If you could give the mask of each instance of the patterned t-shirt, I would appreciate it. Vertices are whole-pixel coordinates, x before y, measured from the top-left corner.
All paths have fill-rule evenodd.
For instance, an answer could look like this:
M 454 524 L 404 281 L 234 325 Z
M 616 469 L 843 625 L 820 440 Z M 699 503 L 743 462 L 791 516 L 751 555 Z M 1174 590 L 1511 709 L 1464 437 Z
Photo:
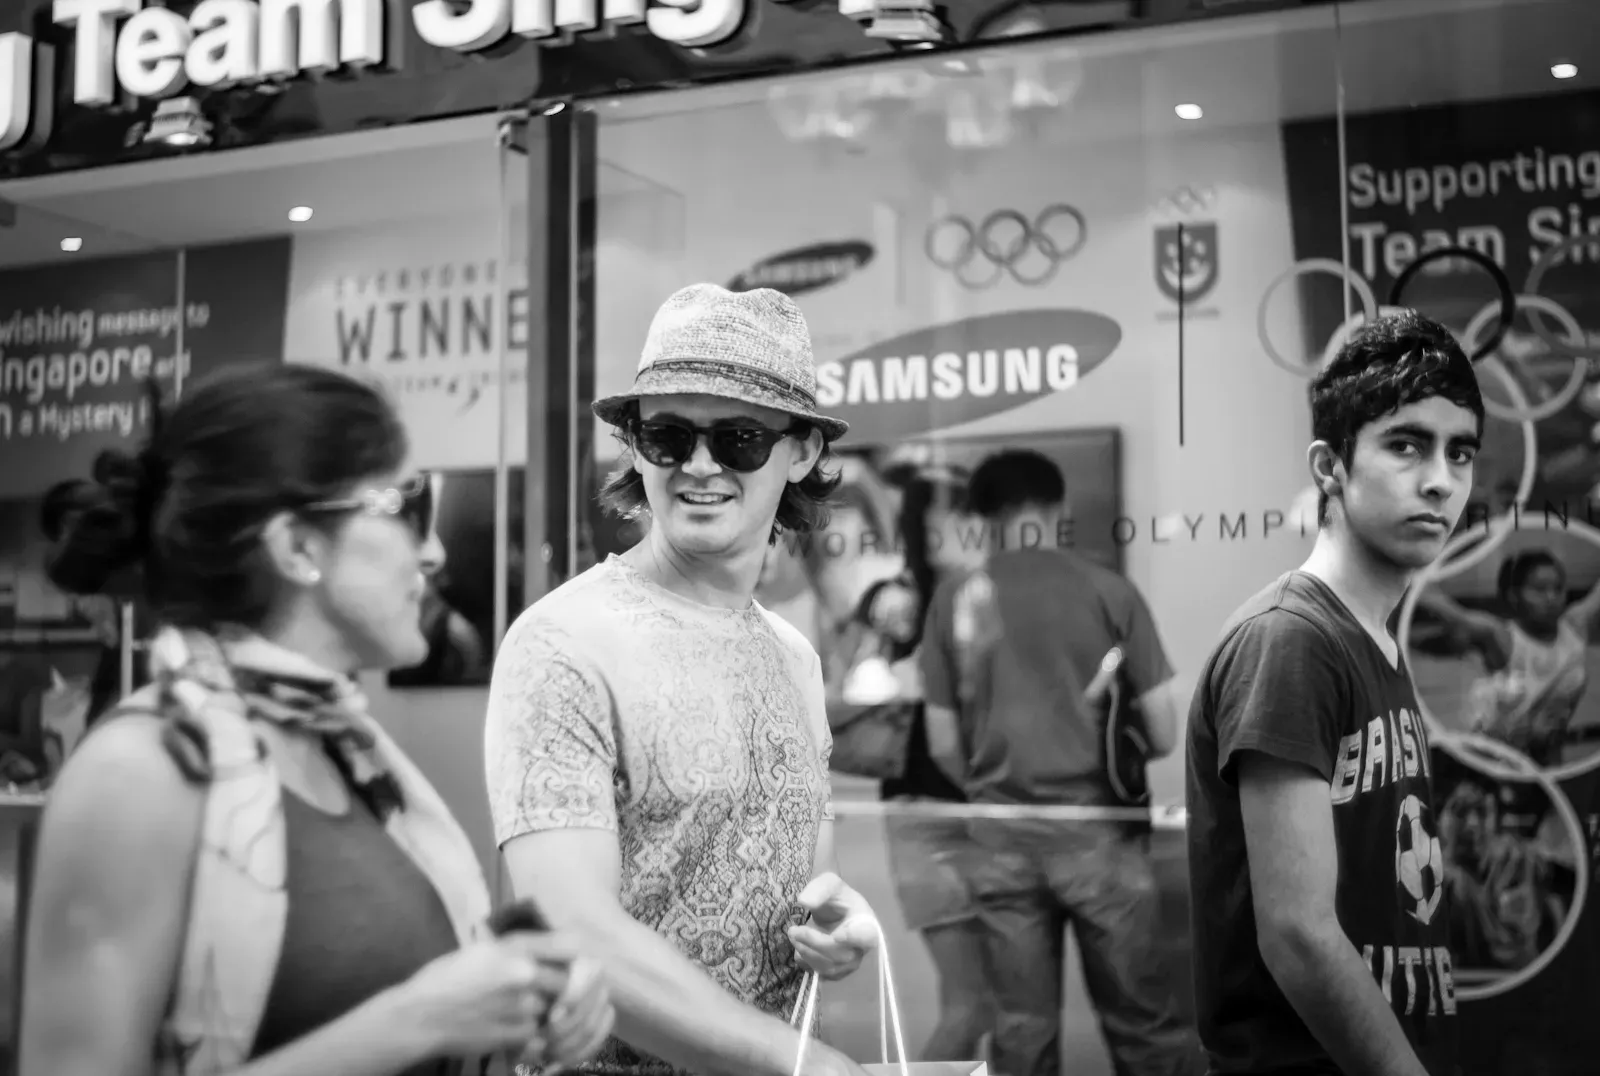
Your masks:
M 673 595 L 614 556 L 542 598 L 513 624 L 496 660 L 485 732 L 488 788 L 497 843 L 552 828 L 592 828 L 617 832 L 622 863 L 621 905 L 630 916 L 659 933 L 736 997 L 773 1014 L 788 1016 L 802 978 L 786 930 L 804 920 L 797 899 L 811 878 L 820 825 L 832 816 L 827 764 L 831 748 L 819 656 L 796 629 L 754 603 L 744 611 L 713 608 Z M 615 1040 L 585 1070 L 665 1073 L 670 1067 Z

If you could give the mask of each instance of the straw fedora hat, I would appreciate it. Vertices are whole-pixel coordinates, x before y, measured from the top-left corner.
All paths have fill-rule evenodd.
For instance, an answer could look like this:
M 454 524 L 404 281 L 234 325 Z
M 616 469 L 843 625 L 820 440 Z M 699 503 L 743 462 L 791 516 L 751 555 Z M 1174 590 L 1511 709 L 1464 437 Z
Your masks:
M 599 399 L 591 405 L 595 416 L 612 425 L 621 426 L 640 397 L 687 394 L 715 396 L 770 408 L 814 424 L 830 442 L 844 435 L 848 422 L 819 414 L 816 408 L 816 373 L 810 335 L 804 316 L 791 298 L 770 288 L 736 293 L 707 282 L 682 288 L 666 300 L 651 323 L 632 388 L 628 392 Z

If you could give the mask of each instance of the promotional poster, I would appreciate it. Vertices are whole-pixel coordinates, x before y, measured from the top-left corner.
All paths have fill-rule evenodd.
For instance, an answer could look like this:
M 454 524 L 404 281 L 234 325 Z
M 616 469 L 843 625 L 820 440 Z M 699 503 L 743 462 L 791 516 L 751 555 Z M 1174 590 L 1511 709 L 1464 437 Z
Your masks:
M 1346 128 L 1348 243 L 1354 311 L 1367 303 L 1415 308 L 1449 326 L 1476 360 L 1489 413 L 1471 506 L 1440 570 L 1420 587 L 1414 615 L 1402 624 L 1407 657 L 1433 741 L 1437 826 L 1452 909 L 1452 943 L 1467 1075 L 1578 1073 L 1592 1067 L 1600 1036 L 1585 1003 L 1600 988 L 1600 900 L 1592 886 L 1600 824 L 1600 705 L 1591 686 L 1600 672 L 1600 638 L 1594 637 L 1600 578 L 1600 389 L 1585 352 L 1600 339 L 1600 243 L 1588 240 L 1600 230 L 1600 145 L 1571 123 L 1571 109 L 1593 107 L 1592 90 L 1558 111 L 1544 99 L 1476 103 L 1470 111 L 1425 108 L 1349 117 Z M 1284 135 L 1296 258 L 1340 258 L 1339 169 L 1335 122 L 1330 119 L 1286 125 Z M 1306 272 L 1299 281 L 1308 354 L 1317 355 L 1346 318 L 1337 275 Z
M 501 266 L 498 222 L 488 215 L 412 220 L 403 227 L 321 232 L 296 238 L 289 264 L 287 305 L 280 316 L 286 361 L 325 366 L 376 382 L 391 397 L 412 435 L 415 464 L 435 471 L 493 466 L 503 453 L 507 463 L 521 463 L 526 455 L 527 422 L 525 365 L 530 324 L 524 265 Z
M 149 419 L 146 381 L 153 378 L 167 400 L 180 383 L 228 362 L 282 361 L 290 240 L 279 238 L 186 250 L 181 261 L 176 253 L 141 254 L 0 272 L 0 497 L 36 495 L 62 480 L 86 477 L 96 455 L 106 447 L 138 447 Z M 184 308 L 177 307 L 182 265 Z

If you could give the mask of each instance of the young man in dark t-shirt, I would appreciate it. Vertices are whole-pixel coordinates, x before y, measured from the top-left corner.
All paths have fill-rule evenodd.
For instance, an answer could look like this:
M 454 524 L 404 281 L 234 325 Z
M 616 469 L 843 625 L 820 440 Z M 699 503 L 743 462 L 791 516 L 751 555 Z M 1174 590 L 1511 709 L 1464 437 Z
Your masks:
M 1245 603 L 1231 618 L 1197 685 L 1189 717 L 1187 791 L 1197 1015 L 1212 1074 L 1455 1076 L 1455 1006 L 1441 850 L 1433 810 L 1429 742 L 1393 630 L 1396 611 L 1414 573 L 1439 556 L 1467 501 L 1485 412 L 1473 368 L 1447 329 L 1409 311 L 1358 330 L 1310 386 L 1314 439 L 1308 461 L 1320 495 L 1318 541 L 1308 561 Z

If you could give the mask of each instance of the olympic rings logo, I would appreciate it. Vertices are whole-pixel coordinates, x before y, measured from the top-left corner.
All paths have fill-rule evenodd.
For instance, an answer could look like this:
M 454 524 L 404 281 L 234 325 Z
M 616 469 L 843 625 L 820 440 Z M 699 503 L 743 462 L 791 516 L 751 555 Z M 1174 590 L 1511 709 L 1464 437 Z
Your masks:
M 1191 216 L 1208 211 L 1215 205 L 1218 190 L 1213 186 L 1197 187 L 1186 185 L 1171 191 L 1157 199 L 1150 207 L 1152 213 L 1165 216 Z
M 1532 405 L 1514 401 L 1509 405 L 1485 396 L 1485 408 L 1491 415 L 1512 422 L 1536 422 L 1562 411 L 1583 389 L 1590 368 L 1590 349 L 1586 332 L 1573 315 L 1556 301 L 1537 293 L 1546 273 L 1573 252 L 1597 244 L 1594 236 L 1578 235 L 1546 249 L 1532 265 L 1520 295 L 1500 265 L 1480 251 L 1465 247 L 1446 247 L 1428 251 L 1405 268 L 1393 282 L 1387 303 L 1380 307 L 1372 287 L 1363 276 L 1330 257 L 1299 260 L 1268 285 L 1257 308 L 1257 335 L 1267 356 L 1276 366 L 1307 379 L 1329 362 L 1356 328 L 1375 318 L 1403 310 L 1403 292 L 1428 264 L 1446 260 L 1463 260 L 1484 271 L 1499 294 L 1470 319 L 1462 334 L 1461 345 L 1475 364 L 1488 359 L 1503 342 L 1519 312 L 1527 312 L 1531 329 L 1552 354 L 1573 360 L 1572 370 L 1564 386 L 1549 398 Z M 1276 291 L 1292 280 L 1311 273 L 1326 273 L 1342 280 L 1359 305 L 1333 333 L 1316 360 L 1297 362 L 1280 353 L 1269 333 L 1269 308 Z M 1559 323 L 1564 336 L 1557 337 L 1539 316 L 1548 315 Z
M 1006 208 L 993 211 L 978 225 L 959 215 L 948 216 L 929 226 L 923 246 L 928 260 L 937 267 L 951 272 L 960 284 L 975 291 L 990 288 L 1008 274 L 1018 283 L 1030 287 L 1042 286 L 1052 280 L 1062 264 L 1077 254 L 1087 242 L 1088 226 L 1082 212 L 1071 206 L 1058 202 L 1041 210 L 1031 221 L 1017 210 Z M 1031 252 L 1037 252 L 1039 258 L 1029 259 Z M 1040 268 L 1025 268 L 1043 262 Z
M 1548 270 L 1595 239 L 1580 235 L 1544 251 L 1531 268 L 1520 294 L 1497 263 L 1479 252 L 1456 248 L 1430 251 L 1406 268 L 1394 281 L 1386 308 L 1378 308 L 1370 284 L 1330 258 L 1299 263 L 1270 287 L 1258 312 L 1258 330 L 1273 362 L 1292 369 L 1272 347 L 1266 333 L 1266 303 L 1278 285 L 1304 272 L 1321 271 L 1341 277 L 1362 304 L 1334 333 L 1321 359 L 1328 361 L 1354 329 L 1373 316 L 1401 306 L 1405 289 L 1429 261 L 1463 258 L 1485 271 L 1499 294 L 1470 319 L 1460 335 L 1463 349 L 1502 391 L 1509 404 L 1484 394 L 1486 411 L 1520 426 L 1522 469 L 1512 504 L 1482 531 L 1472 527 L 1451 537 L 1438 559 L 1418 573 L 1402 602 L 1396 634 L 1400 652 L 1410 660 L 1412 626 L 1423 592 L 1482 563 L 1501 549 L 1517 528 L 1517 509 L 1529 503 L 1538 472 L 1537 422 L 1563 410 L 1583 388 L 1590 364 L 1588 335 L 1569 310 L 1538 291 Z M 1512 785 L 1541 791 L 1571 850 L 1575 891 L 1553 939 L 1541 945 L 1536 958 L 1519 968 L 1493 972 L 1476 982 L 1457 981 L 1457 997 L 1470 1000 L 1492 997 L 1516 989 L 1544 971 L 1571 941 L 1592 883 L 1588 834 L 1561 782 L 1600 766 L 1600 753 L 1540 767 L 1522 750 L 1467 726 L 1462 717 L 1436 713 L 1423 693 L 1417 692 L 1417 706 L 1433 744 L 1462 765 L 1502 787 Z M 1530 326 L 1551 354 L 1573 360 L 1566 385 L 1544 400 L 1531 402 L 1522 382 L 1511 372 L 1509 355 L 1496 354 L 1519 312 L 1527 313 Z M 1573 536 L 1600 547 L 1600 531 L 1578 519 L 1563 527 Z M 1539 315 L 1550 315 L 1564 334 L 1556 337 Z M 1312 369 L 1303 365 L 1294 371 L 1305 377 Z

